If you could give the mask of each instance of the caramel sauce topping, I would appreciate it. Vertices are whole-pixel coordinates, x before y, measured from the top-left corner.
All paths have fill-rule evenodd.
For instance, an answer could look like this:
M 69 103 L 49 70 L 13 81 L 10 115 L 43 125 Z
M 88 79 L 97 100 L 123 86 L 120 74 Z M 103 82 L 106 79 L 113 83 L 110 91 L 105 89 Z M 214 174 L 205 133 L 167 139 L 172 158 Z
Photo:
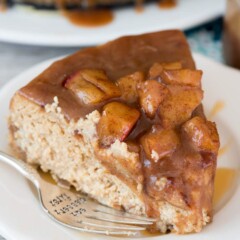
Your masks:
M 84 116 L 92 111 L 96 106 L 89 107 L 81 105 L 77 97 L 70 91 L 63 87 L 63 83 L 67 77 L 79 70 L 84 69 L 100 69 L 104 70 L 107 76 L 114 82 L 120 78 L 141 70 L 146 75 L 150 67 L 156 62 L 171 62 L 180 61 L 183 67 L 193 69 L 195 65 L 191 56 L 190 50 L 183 34 L 179 31 L 173 30 L 128 37 L 123 37 L 98 47 L 88 48 L 82 50 L 68 57 L 54 63 L 47 69 L 19 91 L 23 95 L 29 99 L 42 106 L 52 103 L 54 96 L 58 96 L 59 104 L 63 112 L 68 119 L 77 119 Z

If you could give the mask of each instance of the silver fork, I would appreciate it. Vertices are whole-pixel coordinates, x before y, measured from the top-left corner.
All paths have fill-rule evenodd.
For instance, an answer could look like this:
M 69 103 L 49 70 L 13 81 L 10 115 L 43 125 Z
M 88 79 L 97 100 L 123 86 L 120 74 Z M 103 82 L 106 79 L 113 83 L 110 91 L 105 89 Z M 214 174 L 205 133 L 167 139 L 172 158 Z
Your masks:
M 50 183 L 41 178 L 39 174 L 35 168 L 21 160 L 15 158 L 5 153 L 0 151 L 0 160 L 10 165 L 16 169 L 34 184 L 38 192 L 40 202 L 43 209 L 53 220 L 65 226 L 85 232 L 113 235 L 126 235 L 131 236 L 136 235 L 139 231 L 144 230 L 150 225 L 157 220 L 154 219 L 135 215 L 120 211 L 101 205 L 101 204 L 78 192 L 74 192 Z

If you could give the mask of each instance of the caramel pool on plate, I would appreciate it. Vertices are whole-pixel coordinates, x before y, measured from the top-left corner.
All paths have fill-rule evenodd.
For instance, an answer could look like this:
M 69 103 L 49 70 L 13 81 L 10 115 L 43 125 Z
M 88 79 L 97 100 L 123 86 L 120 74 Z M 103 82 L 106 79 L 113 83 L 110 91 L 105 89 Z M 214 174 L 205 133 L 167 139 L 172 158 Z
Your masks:
M 214 192 L 213 203 L 214 207 L 227 195 L 230 193 L 233 188 L 235 184 L 237 175 L 237 171 L 235 169 L 227 168 L 218 168 L 216 172 L 214 187 Z

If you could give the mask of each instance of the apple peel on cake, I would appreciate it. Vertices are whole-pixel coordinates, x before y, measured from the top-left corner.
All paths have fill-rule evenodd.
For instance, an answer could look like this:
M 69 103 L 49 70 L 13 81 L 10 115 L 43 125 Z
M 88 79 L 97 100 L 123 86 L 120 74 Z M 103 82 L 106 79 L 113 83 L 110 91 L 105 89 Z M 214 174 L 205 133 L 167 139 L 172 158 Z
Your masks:
M 77 190 L 85 193 L 105 205 L 139 215 L 143 215 L 160 219 L 151 230 L 163 232 L 169 231 L 179 233 L 199 232 L 204 226 L 212 220 L 212 201 L 217 157 L 219 146 L 219 138 L 215 123 L 208 121 L 204 114 L 202 105 L 203 93 L 201 86 L 202 70 L 196 70 L 186 39 L 181 31 L 171 30 L 135 36 L 123 37 L 100 46 L 84 49 L 53 64 L 28 84 L 16 92 L 11 101 L 9 118 L 10 144 L 16 154 L 29 163 L 39 165 L 43 171 L 49 171 L 57 181 L 65 180 Z

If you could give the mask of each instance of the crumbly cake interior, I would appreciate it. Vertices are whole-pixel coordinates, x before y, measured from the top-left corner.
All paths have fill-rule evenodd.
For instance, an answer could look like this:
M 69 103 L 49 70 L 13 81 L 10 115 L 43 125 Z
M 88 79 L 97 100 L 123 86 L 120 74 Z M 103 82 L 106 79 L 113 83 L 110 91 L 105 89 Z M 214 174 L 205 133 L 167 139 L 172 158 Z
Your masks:
M 45 171 L 49 171 L 57 178 L 66 180 L 78 190 L 85 192 L 100 202 L 109 206 L 122 209 L 137 214 L 160 218 L 155 228 L 163 232 L 169 230 L 179 233 L 197 232 L 212 219 L 212 206 L 213 186 L 219 141 L 215 125 L 205 119 L 201 104 L 203 93 L 201 89 L 201 80 L 202 72 L 194 69 L 194 64 L 186 40 L 179 31 L 166 31 L 132 37 L 121 38 L 102 46 L 81 51 L 54 64 L 29 84 L 16 93 L 12 99 L 10 107 L 11 113 L 9 119 L 10 143 L 16 152 L 23 153 L 26 162 L 38 164 Z
M 86 193 L 98 201 L 106 205 L 140 215 L 146 215 L 145 205 L 141 189 L 143 186 L 138 186 L 139 191 L 128 186 L 120 179 L 111 173 L 96 157 L 93 150 L 94 141 L 97 141 L 96 136 L 96 125 L 100 117 L 100 113 L 95 111 L 88 115 L 86 119 L 70 123 L 62 116 L 56 97 L 54 103 L 50 105 L 46 105 L 45 110 L 20 95 L 16 95 L 13 99 L 12 104 L 12 112 L 10 121 L 15 124 L 10 126 L 10 143 L 17 156 L 19 153 L 28 163 L 40 165 L 43 171 L 50 171 L 55 179 L 62 179 L 66 180 L 73 185 L 76 189 Z M 161 213 L 157 227 L 163 233 L 169 230 L 180 233 L 184 233 L 196 231 L 200 231 L 201 227 L 209 222 L 210 218 L 207 214 L 206 210 L 202 209 L 202 218 L 196 219 L 195 213 L 190 210 L 181 209 L 164 201 L 156 203 Z M 128 152 L 126 144 L 116 141 L 111 148 L 112 161 L 118 158 L 125 158 L 129 161 L 134 161 L 135 154 Z M 78 137 L 73 133 L 77 130 L 81 132 L 82 138 Z

